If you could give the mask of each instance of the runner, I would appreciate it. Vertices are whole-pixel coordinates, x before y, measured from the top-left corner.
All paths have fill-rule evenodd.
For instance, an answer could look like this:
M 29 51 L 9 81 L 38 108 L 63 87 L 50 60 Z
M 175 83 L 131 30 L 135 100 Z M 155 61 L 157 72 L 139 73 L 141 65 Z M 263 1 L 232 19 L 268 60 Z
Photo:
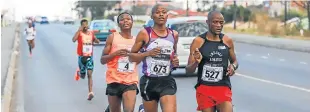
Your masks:
M 28 23 L 28 27 L 25 29 L 26 39 L 27 40 L 29 49 L 30 57 L 32 56 L 32 50 L 34 49 L 35 45 L 34 40 L 36 35 L 36 31 L 34 27 L 33 28 L 32 23 Z
M 86 20 L 81 20 L 81 25 L 80 27 L 72 39 L 73 42 L 75 42 L 78 40 L 77 50 L 78 58 L 78 63 L 79 67 L 77 71 L 75 76 L 76 80 L 79 80 L 80 76 L 83 80 L 84 79 L 86 75 L 86 71 L 87 71 L 88 81 L 89 94 L 88 95 L 88 100 L 91 100 L 94 96 L 94 94 L 92 90 L 93 81 L 92 80 L 92 75 L 94 66 L 93 57 L 93 46 L 94 42 L 97 43 L 101 42 L 95 37 L 93 32 L 92 31 L 88 31 L 88 21 Z
M 209 32 L 204 33 L 195 38 L 192 43 L 190 49 L 191 54 L 189 57 L 188 67 L 187 65 L 186 70 L 189 73 L 193 73 L 198 66 L 198 81 L 196 87 L 196 98 L 198 105 L 197 110 L 204 112 L 215 112 L 215 107 L 221 112 L 232 112 L 232 93 L 231 89 L 230 76 L 233 76 L 238 66 L 234 49 L 234 45 L 232 39 L 225 35 L 221 33 L 224 23 L 224 17 L 220 12 L 216 11 L 212 11 L 208 14 L 208 18 L 207 22 L 210 28 Z
M 120 28 L 121 32 L 115 32 L 110 35 L 107 39 L 105 47 L 102 54 L 101 61 L 102 64 L 107 64 L 106 81 L 107 82 L 106 95 L 108 95 L 109 108 L 107 109 L 111 112 L 121 112 L 121 102 L 123 102 L 123 106 L 124 112 L 133 112 L 135 107 L 136 97 L 138 93 L 138 86 L 137 88 L 138 80 L 138 74 L 137 70 L 136 63 L 129 61 L 128 54 L 135 41 L 135 37 L 131 35 L 131 30 L 133 22 L 132 16 L 129 13 L 125 12 L 120 14 L 117 18 L 117 23 Z
M 175 54 L 178 40 L 178 34 L 176 31 L 169 29 L 165 26 L 167 19 L 167 9 L 162 5 L 158 4 L 153 7 L 151 17 L 154 21 L 154 27 L 147 27 L 138 33 L 138 35 L 134 45 L 131 51 L 130 59 L 134 62 L 139 62 L 143 60 L 143 66 L 142 70 L 144 74 L 140 80 L 140 87 L 141 95 L 143 99 L 143 105 L 146 112 L 157 112 L 158 108 L 158 102 L 160 102 L 162 111 L 165 112 L 177 112 L 176 100 L 176 96 L 177 88 L 176 83 L 174 78 L 170 75 L 173 68 L 178 66 L 178 59 Z M 141 53 L 137 53 L 140 51 L 141 49 Z

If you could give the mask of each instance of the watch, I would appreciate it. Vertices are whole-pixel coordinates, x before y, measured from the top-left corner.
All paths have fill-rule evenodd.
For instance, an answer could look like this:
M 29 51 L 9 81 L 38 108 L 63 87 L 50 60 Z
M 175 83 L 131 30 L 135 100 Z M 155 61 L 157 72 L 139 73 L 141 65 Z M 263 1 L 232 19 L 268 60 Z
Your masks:
M 238 67 L 236 64 L 232 64 L 232 65 L 235 71 Z

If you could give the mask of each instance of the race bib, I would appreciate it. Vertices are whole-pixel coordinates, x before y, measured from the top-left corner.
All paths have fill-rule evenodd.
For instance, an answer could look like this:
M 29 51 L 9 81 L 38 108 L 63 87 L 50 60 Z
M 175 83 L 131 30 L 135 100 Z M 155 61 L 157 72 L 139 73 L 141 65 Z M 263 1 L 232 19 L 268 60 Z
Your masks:
M 85 55 L 89 55 L 93 52 L 92 51 L 93 46 L 91 45 L 83 45 L 83 54 Z
M 151 74 L 153 74 L 159 76 L 168 76 L 170 72 L 170 61 L 155 61 L 151 63 L 151 66 L 150 70 Z
M 133 72 L 135 67 L 135 63 L 129 61 L 128 57 L 121 57 L 120 59 L 119 57 L 118 64 L 118 69 L 116 69 L 120 72 Z
M 201 79 L 204 81 L 211 82 L 217 82 L 221 80 L 222 80 L 223 76 L 223 67 L 212 67 L 209 65 L 204 65 L 203 68 L 202 75 Z

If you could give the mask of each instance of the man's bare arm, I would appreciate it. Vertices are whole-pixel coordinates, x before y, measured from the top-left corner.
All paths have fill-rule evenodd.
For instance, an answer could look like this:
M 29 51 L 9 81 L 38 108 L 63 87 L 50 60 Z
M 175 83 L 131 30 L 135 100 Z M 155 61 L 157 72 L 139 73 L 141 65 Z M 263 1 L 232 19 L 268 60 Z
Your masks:
M 131 62 L 135 62 L 139 63 L 147 56 L 149 55 L 146 53 L 138 53 L 141 49 L 144 44 L 146 36 L 147 38 L 148 36 L 146 31 L 145 29 L 141 31 L 140 31 L 137 36 L 135 42 L 135 43 L 132 48 L 131 51 L 130 55 L 129 53 L 129 58 Z
M 190 53 L 188 59 L 188 65 L 186 67 L 186 73 L 191 73 L 195 72 L 196 69 L 199 63 L 196 61 L 193 54 L 194 54 L 196 49 L 201 47 L 204 41 L 201 37 L 196 37 L 191 44 L 190 49 Z
M 101 64 L 105 64 L 115 57 L 116 56 L 112 53 L 113 54 L 109 54 L 112 46 L 113 39 L 114 37 L 112 33 L 111 35 L 109 35 L 106 41 L 105 47 L 104 48 L 102 52 L 101 60 Z
M 80 31 L 77 31 L 73 37 L 72 40 L 72 42 L 76 42 L 76 40 L 77 40 L 80 33 Z
M 233 64 L 235 69 L 239 68 L 238 67 L 238 64 L 235 52 L 234 48 L 234 44 L 232 39 L 228 37 L 227 38 L 227 43 L 228 43 L 230 47 L 229 51 L 231 59 L 231 63 Z

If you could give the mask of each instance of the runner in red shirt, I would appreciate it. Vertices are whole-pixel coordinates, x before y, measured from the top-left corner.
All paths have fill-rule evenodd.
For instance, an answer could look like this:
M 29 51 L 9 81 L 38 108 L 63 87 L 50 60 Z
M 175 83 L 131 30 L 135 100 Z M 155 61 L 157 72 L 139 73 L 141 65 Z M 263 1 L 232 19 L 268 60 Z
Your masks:
M 98 43 L 100 42 L 95 36 L 93 32 L 88 30 L 88 21 L 84 19 L 82 20 L 81 21 L 81 25 L 78 31 L 77 31 L 72 39 L 73 43 L 74 42 L 78 41 L 77 49 L 78 59 L 79 68 L 76 73 L 76 80 L 79 80 L 80 76 L 83 80 L 84 79 L 87 72 L 88 78 L 88 87 L 89 89 L 88 100 L 91 100 L 94 96 L 92 89 L 93 82 L 92 81 L 92 74 L 94 66 L 93 57 L 93 45 L 94 43 Z

